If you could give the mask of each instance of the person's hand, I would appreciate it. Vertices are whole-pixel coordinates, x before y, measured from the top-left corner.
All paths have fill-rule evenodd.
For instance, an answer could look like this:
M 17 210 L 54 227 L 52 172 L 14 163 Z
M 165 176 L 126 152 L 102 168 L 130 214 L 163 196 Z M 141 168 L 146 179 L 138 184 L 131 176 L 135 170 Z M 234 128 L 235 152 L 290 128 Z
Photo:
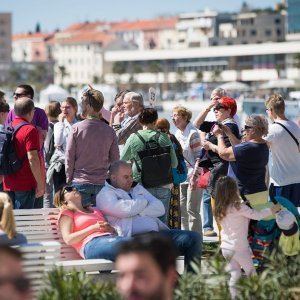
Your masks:
M 223 135 L 223 125 L 222 128 L 220 126 L 216 125 L 216 127 L 215 125 L 213 129 L 213 133 L 215 136 L 222 135 Z
M 60 122 L 64 122 L 65 118 L 66 118 L 65 114 L 61 113 L 60 113 L 58 117 L 58 121 Z
M 119 112 L 118 111 L 114 117 L 114 121 L 113 123 L 119 124 L 123 121 L 125 116 L 124 112 L 120 111 Z
M 192 190 L 196 190 L 197 186 L 198 178 L 197 176 L 192 176 L 190 180 L 189 181 L 189 189 Z
M 205 109 L 206 111 L 210 111 L 215 105 L 216 104 L 212 101 Z
M 43 183 L 39 183 L 41 184 L 37 184 L 37 185 L 35 193 L 35 197 L 38 198 L 42 197 L 43 196 L 45 192 L 45 188 Z
M 206 150 L 211 150 L 212 148 L 213 143 L 212 145 L 212 143 L 206 140 L 204 140 L 202 144 L 203 148 Z
M 276 204 L 273 206 L 271 208 L 272 213 L 274 214 L 278 212 L 282 209 L 282 206 L 281 205 L 277 203 L 278 204 Z

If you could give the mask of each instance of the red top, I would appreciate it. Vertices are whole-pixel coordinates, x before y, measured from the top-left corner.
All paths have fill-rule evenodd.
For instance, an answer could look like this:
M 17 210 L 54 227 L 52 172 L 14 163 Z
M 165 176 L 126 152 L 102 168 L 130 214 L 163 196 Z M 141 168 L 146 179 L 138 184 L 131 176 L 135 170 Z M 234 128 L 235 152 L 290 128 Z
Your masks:
M 27 152 L 35 150 L 39 151 L 40 147 L 39 138 L 38 132 L 34 125 L 29 124 L 21 127 L 17 132 L 14 137 L 14 143 L 17 155 L 19 159 L 23 159 L 23 163 L 21 169 L 17 172 L 13 174 L 4 176 L 4 191 L 30 191 L 36 188 L 36 182 L 32 173 L 27 156 Z M 15 127 L 20 123 L 27 121 L 22 118 L 16 117 L 12 124 L 13 127 Z

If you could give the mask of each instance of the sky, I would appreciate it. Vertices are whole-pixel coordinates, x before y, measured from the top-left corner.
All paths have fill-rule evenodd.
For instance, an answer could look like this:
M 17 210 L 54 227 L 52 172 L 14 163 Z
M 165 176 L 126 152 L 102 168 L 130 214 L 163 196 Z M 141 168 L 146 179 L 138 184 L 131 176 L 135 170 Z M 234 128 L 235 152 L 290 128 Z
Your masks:
M 58 28 L 63 29 L 76 22 L 93 21 L 99 20 L 104 21 L 115 21 L 145 19 L 149 19 L 161 16 L 173 16 L 180 13 L 200 11 L 206 8 L 214 9 L 220 12 L 226 11 L 231 12 L 238 11 L 242 4 L 243 0 L 145 0 L 0 0 L 0 12 L 8 12 L 12 13 L 13 33 L 34 31 L 37 23 L 40 23 L 41 31 L 50 32 Z M 260 8 L 273 7 L 281 0 L 249 0 L 245 1 L 254 8 Z

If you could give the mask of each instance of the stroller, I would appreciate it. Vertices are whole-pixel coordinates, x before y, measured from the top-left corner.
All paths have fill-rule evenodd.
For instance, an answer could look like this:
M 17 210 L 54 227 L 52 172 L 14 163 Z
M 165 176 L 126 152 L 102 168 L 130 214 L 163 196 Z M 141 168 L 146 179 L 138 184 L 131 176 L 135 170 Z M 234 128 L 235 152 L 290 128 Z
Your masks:
M 294 219 L 294 224 L 292 224 L 291 228 L 284 228 L 280 225 L 279 218 L 275 218 L 267 220 L 253 221 L 250 222 L 248 240 L 253 253 L 252 259 L 257 271 L 260 272 L 264 270 L 264 265 L 267 260 L 267 257 L 277 246 L 287 255 L 291 256 L 300 253 L 299 229 L 300 227 L 300 216 L 298 210 L 290 200 L 280 196 L 274 196 L 273 184 L 270 185 L 269 192 L 269 198 L 274 204 L 279 203 L 283 208 L 291 213 L 289 217 Z

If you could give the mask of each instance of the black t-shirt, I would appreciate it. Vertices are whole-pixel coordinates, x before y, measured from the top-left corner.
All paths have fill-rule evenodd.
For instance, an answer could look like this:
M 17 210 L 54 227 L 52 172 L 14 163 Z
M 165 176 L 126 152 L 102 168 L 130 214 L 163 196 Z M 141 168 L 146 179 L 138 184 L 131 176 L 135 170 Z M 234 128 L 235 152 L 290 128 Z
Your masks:
M 206 138 L 209 141 L 215 145 L 218 145 L 217 137 L 212 133 L 212 130 L 216 123 L 217 122 L 212 122 L 204 121 L 200 127 L 199 129 L 203 132 L 207 133 Z M 225 162 L 224 160 L 220 158 L 218 154 L 210 150 L 207 153 L 207 155 L 208 159 L 214 164 L 221 162 Z M 239 129 L 236 123 L 226 123 L 222 125 L 229 127 L 232 133 L 238 138 L 240 138 Z M 228 137 L 224 135 L 224 140 L 226 147 L 230 147 L 231 145 Z

